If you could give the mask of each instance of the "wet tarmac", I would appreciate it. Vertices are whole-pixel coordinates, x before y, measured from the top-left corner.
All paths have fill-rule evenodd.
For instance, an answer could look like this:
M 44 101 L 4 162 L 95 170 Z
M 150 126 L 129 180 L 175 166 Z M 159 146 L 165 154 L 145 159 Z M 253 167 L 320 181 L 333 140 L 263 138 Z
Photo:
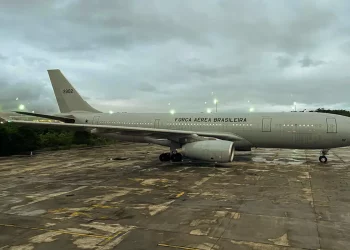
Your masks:
M 144 144 L 120 143 L 112 146 L 101 148 L 47 152 L 28 157 L 17 156 L 0 159 L 0 249 L 22 250 L 41 249 L 121 249 L 129 250 L 148 249 L 162 250 L 179 249 L 191 250 L 250 249 L 350 249 L 350 148 L 343 148 L 330 151 L 327 164 L 318 163 L 319 152 L 302 150 L 257 149 L 250 153 L 239 153 L 234 163 L 218 165 L 187 161 L 180 163 L 159 163 L 158 156 L 165 148 Z

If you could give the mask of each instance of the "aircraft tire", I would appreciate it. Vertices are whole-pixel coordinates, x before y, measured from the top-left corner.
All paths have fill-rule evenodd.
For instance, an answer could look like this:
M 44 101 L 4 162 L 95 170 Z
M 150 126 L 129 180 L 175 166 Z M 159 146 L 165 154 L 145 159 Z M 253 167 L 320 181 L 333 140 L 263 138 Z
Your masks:
M 179 153 L 174 153 L 176 154 L 172 154 L 171 157 L 171 161 L 175 162 L 179 162 L 182 161 L 182 155 Z
M 321 156 L 320 155 L 319 160 L 321 163 L 326 163 L 327 161 L 327 157 L 325 156 Z
M 159 160 L 162 162 L 163 162 L 165 157 L 164 158 L 164 154 L 160 154 L 159 156 Z
M 171 159 L 171 154 L 169 153 L 165 153 L 165 161 L 170 161 Z
M 170 153 L 162 153 L 161 155 L 160 153 L 159 159 L 161 162 L 170 161 L 171 160 L 171 156 Z

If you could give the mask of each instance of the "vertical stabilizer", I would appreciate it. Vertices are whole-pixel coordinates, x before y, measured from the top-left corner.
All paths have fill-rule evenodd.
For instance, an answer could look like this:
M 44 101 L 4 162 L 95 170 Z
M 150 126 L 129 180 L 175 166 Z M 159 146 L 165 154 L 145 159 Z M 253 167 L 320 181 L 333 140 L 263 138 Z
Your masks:
M 61 113 L 68 113 L 74 111 L 82 111 L 96 113 L 102 113 L 92 107 L 85 101 L 82 98 L 76 90 L 64 76 L 59 69 L 53 69 L 48 71 L 49 77 L 55 94 L 58 105 Z

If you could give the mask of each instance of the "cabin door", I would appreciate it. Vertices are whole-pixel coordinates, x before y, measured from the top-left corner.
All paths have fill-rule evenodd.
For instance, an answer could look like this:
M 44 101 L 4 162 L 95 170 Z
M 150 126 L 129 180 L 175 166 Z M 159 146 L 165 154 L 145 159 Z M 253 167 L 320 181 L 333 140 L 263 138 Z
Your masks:
M 263 118 L 262 121 L 262 132 L 271 132 L 271 128 L 272 118 Z
M 327 123 L 327 133 L 337 133 L 337 128 L 336 119 L 334 118 L 328 118 L 326 119 Z
M 160 123 L 160 119 L 155 119 L 154 124 L 154 128 L 159 128 Z
M 99 120 L 100 116 L 94 116 L 92 123 L 93 124 L 98 124 L 99 122 Z

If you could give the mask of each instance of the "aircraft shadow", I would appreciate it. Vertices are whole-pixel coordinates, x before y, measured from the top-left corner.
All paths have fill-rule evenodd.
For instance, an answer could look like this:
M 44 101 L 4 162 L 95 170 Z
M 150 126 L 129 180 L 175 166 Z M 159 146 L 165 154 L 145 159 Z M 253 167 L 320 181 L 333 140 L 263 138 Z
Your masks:
M 239 156 L 235 156 L 234 161 L 230 163 L 218 163 L 208 162 L 184 158 L 182 162 L 170 162 L 162 163 L 165 164 L 161 166 L 174 167 L 199 167 L 197 168 L 203 167 L 207 167 L 226 168 L 230 168 L 234 167 L 234 163 L 237 162 L 253 162 L 252 157 L 252 155 L 237 155 Z

